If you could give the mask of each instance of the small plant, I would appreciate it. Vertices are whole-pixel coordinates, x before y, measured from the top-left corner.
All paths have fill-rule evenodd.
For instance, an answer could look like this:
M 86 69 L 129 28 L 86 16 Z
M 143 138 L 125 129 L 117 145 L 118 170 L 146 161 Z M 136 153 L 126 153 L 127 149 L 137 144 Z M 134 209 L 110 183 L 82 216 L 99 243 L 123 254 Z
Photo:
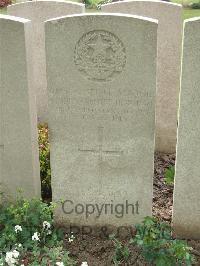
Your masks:
M 115 252 L 113 257 L 113 261 L 116 266 L 121 265 L 119 264 L 123 261 L 127 261 L 130 255 L 130 254 L 129 250 L 127 246 L 123 244 L 112 235 L 111 237 L 110 235 L 110 239 L 114 242 Z
M 51 247 L 52 248 L 44 247 L 43 249 L 39 248 L 35 248 L 30 257 L 28 266 L 38 266 L 38 264 L 41 266 L 45 266 L 50 265 L 55 266 L 53 265 L 64 266 L 72 266 L 76 265 L 74 261 L 69 257 L 69 253 L 65 251 L 64 252 L 63 245 L 59 245 L 61 246 Z
M 105 4 L 111 3 L 114 1 L 110 0 L 100 0 L 98 4 L 97 5 L 97 9 L 101 10 L 101 6 Z
M 135 244 L 142 249 L 142 253 L 146 261 L 151 263 L 155 263 L 156 266 L 161 266 L 165 265 L 168 266 L 183 265 L 190 266 L 192 261 L 193 261 L 193 257 L 190 253 L 191 248 L 187 246 L 186 242 L 182 240 L 176 240 L 172 239 L 172 231 L 171 227 L 167 223 L 158 221 L 156 218 L 146 217 L 143 223 L 136 226 L 136 233 L 135 237 L 131 241 L 131 243 Z
M 167 185 L 171 185 L 174 184 L 175 168 L 173 165 L 170 165 L 165 171 L 164 176 L 164 180 Z
M 83 1 L 86 7 L 86 8 L 91 9 L 100 9 L 100 8 L 99 4 L 100 0 L 85 0 Z
M 194 2 L 189 4 L 189 7 L 193 9 L 200 9 L 200 1 L 196 2 Z
M 62 265 L 71 266 L 76 264 L 69 256 L 69 253 L 63 249 L 63 242 L 64 234 L 61 230 L 54 228 L 52 215 L 52 211 L 56 206 L 52 204 L 48 205 L 40 200 L 36 199 L 28 201 L 20 196 L 14 204 L 0 204 L 0 265 L 5 265 L 12 266 L 16 265 L 33 266 L 39 265 L 46 266 Z
M 38 127 L 38 137 L 39 149 L 40 169 L 41 182 L 42 190 L 42 198 L 45 199 L 51 199 L 52 192 L 51 191 L 51 179 L 50 160 L 50 150 L 49 146 L 48 129 L 48 125 L 46 124 L 39 124 Z

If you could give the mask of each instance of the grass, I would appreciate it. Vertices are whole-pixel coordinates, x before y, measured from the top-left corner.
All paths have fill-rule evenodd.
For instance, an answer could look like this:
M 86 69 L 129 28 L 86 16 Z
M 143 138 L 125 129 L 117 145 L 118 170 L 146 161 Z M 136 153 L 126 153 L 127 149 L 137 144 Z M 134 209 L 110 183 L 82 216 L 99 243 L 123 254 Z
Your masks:
M 188 19 L 194 17 L 200 17 L 200 9 L 193 9 L 185 8 L 183 12 L 183 20 Z
M 7 12 L 6 8 L 0 8 L 0 14 L 7 14 Z
M 183 14 L 182 16 L 183 20 L 188 19 L 193 17 L 197 17 L 200 16 L 200 9 L 196 9 L 186 8 L 187 7 L 183 8 Z M 171 2 L 179 4 L 184 4 L 182 5 L 186 4 L 184 5 L 191 3 L 198 3 L 200 0 L 171 0 Z

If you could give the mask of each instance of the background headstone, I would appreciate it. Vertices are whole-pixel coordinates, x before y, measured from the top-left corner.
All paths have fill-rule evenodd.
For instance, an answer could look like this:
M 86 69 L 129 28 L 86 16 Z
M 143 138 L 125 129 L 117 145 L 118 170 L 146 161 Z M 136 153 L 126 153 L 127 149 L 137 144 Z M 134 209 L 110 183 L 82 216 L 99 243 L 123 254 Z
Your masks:
M 199 116 L 200 112 L 200 77 L 199 73 L 200 65 L 200 19 L 189 19 L 185 24 L 184 33 L 183 58 L 182 67 L 181 90 L 178 129 L 177 155 L 176 164 L 175 187 L 174 195 L 173 218 L 173 226 L 178 237 L 183 238 L 189 238 L 200 239 L 200 133 L 200 120 Z
M 158 44 L 157 67 L 157 78 L 156 113 L 156 151 L 168 153 L 173 153 L 176 149 L 177 119 L 178 100 L 180 84 L 181 47 L 182 35 L 182 10 L 181 6 L 173 3 L 169 3 L 162 1 L 149 1 L 136 0 L 132 1 L 123 1 L 104 5 L 100 8 L 105 12 L 124 13 L 148 17 L 155 19 L 158 19 Z
M 8 6 L 8 14 L 19 17 L 22 17 L 31 20 L 32 24 L 31 34 L 33 58 L 33 82 L 32 86 L 34 91 L 36 91 L 37 99 L 37 108 L 38 118 L 40 122 L 48 122 L 47 99 L 46 69 L 45 46 L 44 25 L 44 21 L 53 18 L 76 13 L 80 13 L 84 12 L 84 5 L 76 3 L 64 1 L 29 1 L 26 2 Z
M 129 16 L 92 14 L 94 15 L 77 15 L 50 21 L 46 23 L 47 74 L 49 107 L 49 122 L 51 146 L 52 187 L 53 195 L 53 201 L 62 200 L 72 200 L 73 206 L 66 204 L 66 208 L 75 207 L 73 214 L 68 215 L 59 208 L 56 213 L 56 220 L 60 223 L 86 224 L 93 225 L 131 225 L 142 220 L 144 216 L 151 215 L 152 199 L 153 160 L 154 154 L 154 129 L 156 78 L 156 47 L 157 21 Z M 87 219 L 85 211 L 79 215 L 74 212 L 82 212 L 82 205 L 89 204 L 97 204 L 101 207 L 105 204 L 112 205 L 122 204 L 126 205 L 126 201 L 135 206 L 134 216 L 130 207 L 128 213 L 119 218 L 115 216 L 120 208 L 116 211 L 114 206 L 114 214 L 108 213 L 96 218 L 97 213 L 90 215 Z M 137 202 L 139 205 L 138 214 L 136 208 Z
M 2 15 L 0 15 L 0 168 L 0 192 L 4 192 L 7 197 L 14 198 L 18 189 L 22 190 L 24 196 L 28 198 L 37 197 L 41 197 L 40 179 L 38 146 L 37 139 L 37 127 L 36 104 L 35 97 L 30 88 L 28 76 L 32 71 L 29 65 L 27 69 L 27 61 L 31 62 L 30 43 L 24 43 L 28 41 L 29 28 L 31 25 L 28 20 Z

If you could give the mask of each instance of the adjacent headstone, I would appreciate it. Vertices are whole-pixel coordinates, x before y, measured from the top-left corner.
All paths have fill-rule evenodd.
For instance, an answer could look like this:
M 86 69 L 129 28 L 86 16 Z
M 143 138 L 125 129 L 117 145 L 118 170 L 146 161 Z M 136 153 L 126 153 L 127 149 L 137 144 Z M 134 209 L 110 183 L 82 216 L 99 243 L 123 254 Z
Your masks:
M 35 97 L 31 91 L 28 76 L 32 70 L 27 64 L 27 60 L 31 62 L 30 43 L 28 43 L 29 36 L 29 32 L 31 25 L 28 20 L 2 15 L 0 15 L 0 168 L 0 192 L 3 192 L 5 196 L 14 199 L 18 189 L 22 190 L 24 196 L 28 198 L 37 197 L 41 197 L 39 162 L 39 157 L 37 139 L 37 127 L 36 104 Z
M 16 0 L 15 3 L 23 3 L 29 1 L 33 1 L 31 0 Z M 37 0 L 33 0 L 35 1 Z
M 70 14 L 80 13 L 84 12 L 84 5 L 65 1 L 30 1 L 22 3 L 8 6 L 8 14 L 19 17 L 22 17 L 31 20 L 32 24 L 32 31 L 31 36 L 33 47 L 33 82 L 32 86 L 34 91 L 36 91 L 37 99 L 37 108 L 38 118 L 40 122 L 48 122 L 47 99 L 46 69 L 45 46 L 44 25 L 44 21 L 52 18 L 59 17 Z
M 200 139 L 200 120 L 199 116 L 200 112 L 200 77 L 199 73 L 200 63 L 200 18 L 196 18 L 185 21 L 184 35 L 183 56 L 182 69 L 181 88 L 178 132 L 177 153 L 176 165 L 175 186 L 174 196 L 173 217 L 173 225 L 177 236 L 181 238 L 200 239 Z
M 177 121 L 178 97 L 179 97 L 180 79 L 181 52 L 182 30 L 182 11 L 181 6 L 173 3 L 168 3 L 163 1 L 133 0 L 135 1 L 124 1 L 103 5 L 102 6 L 102 11 L 105 12 L 124 13 L 148 17 L 155 19 L 158 19 L 158 44 L 157 67 L 157 84 L 156 107 L 156 151 L 168 153 L 173 153 L 176 149 Z
M 156 82 L 156 45 L 157 21 L 125 15 L 90 14 L 92 15 L 77 15 L 53 20 L 46 23 L 47 74 L 49 107 L 49 122 L 51 146 L 51 158 L 53 201 L 64 200 L 63 206 L 58 208 L 55 217 L 58 223 L 67 223 L 91 225 L 131 225 L 142 220 L 144 216 L 151 215 L 154 144 L 154 117 Z

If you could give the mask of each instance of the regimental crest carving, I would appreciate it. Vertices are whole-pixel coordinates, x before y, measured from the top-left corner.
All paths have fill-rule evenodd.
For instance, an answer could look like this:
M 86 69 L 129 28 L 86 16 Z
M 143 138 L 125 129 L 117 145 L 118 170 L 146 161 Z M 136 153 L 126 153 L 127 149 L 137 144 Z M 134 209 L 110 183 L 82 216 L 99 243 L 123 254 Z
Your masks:
M 111 80 L 115 75 L 120 73 L 124 69 L 126 62 L 126 53 L 125 48 L 121 40 L 116 36 L 112 33 L 107 31 L 101 30 L 97 30 L 86 33 L 82 36 L 76 45 L 75 50 L 74 62 L 80 72 L 87 78 L 92 80 L 101 81 L 107 81 Z

